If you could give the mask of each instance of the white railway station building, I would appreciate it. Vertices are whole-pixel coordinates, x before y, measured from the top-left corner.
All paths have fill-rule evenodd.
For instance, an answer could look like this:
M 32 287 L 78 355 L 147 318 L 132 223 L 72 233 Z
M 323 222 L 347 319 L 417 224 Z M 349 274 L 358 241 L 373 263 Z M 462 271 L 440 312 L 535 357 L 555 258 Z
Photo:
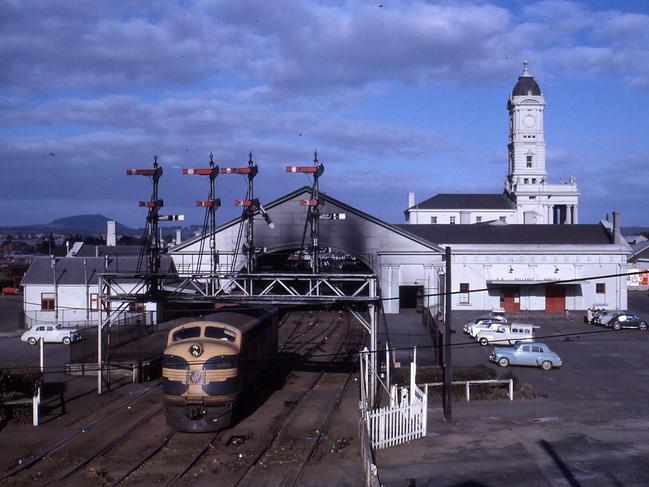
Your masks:
M 610 309 L 625 309 L 627 300 L 625 277 L 602 277 L 567 283 L 553 284 L 560 281 L 620 274 L 626 272 L 630 248 L 621 235 L 616 217 L 615 226 L 605 222 L 589 225 L 486 224 L 482 225 L 393 225 L 367 214 L 322 192 L 323 212 L 345 213 L 345 220 L 321 220 L 320 243 L 339 255 L 357 259 L 377 275 L 386 313 L 398 313 L 401 308 L 415 307 L 415 297 L 418 292 L 427 296 L 424 304 L 433 308 L 441 303 L 438 294 L 443 291 L 445 264 L 443 260 L 444 248 L 450 245 L 452 254 L 453 309 L 486 310 L 503 306 L 510 312 L 542 310 L 564 314 L 566 310 L 583 310 L 593 305 Z M 306 210 L 298 201 L 311 198 L 310 188 L 304 187 L 264 205 L 276 225 L 274 230 L 267 226 L 260 214 L 255 217 L 255 245 L 264 249 L 265 257 L 259 257 L 260 268 L 263 272 L 263 259 L 282 254 L 287 255 L 301 249 Z M 236 219 L 222 225 L 215 231 L 220 271 L 239 270 L 245 266 L 245 256 L 236 251 L 241 220 Z M 179 274 L 210 270 L 209 254 L 203 254 L 199 267 L 199 250 L 209 248 L 206 238 L 197 237 L 172 248 L 171 255 Z
M 509 116 L 508 169 L 503 192 L 498 194 L 439 194 L 420 202 L 416 202 L 414 193 L 408 193 L 408 207 L 405 211 L 406 223 L 415 224 L 471 224 L 495 221 L 512 224 L 578 224 L 579 192 L 574 175 L 564 182 L 550 183 L 546 166 L 546 147 L 544 133 L 544 119 L 545 99 L 535 79 L 529 72 L 525 61 L 524 70 L 514 87 L 507 103 Z

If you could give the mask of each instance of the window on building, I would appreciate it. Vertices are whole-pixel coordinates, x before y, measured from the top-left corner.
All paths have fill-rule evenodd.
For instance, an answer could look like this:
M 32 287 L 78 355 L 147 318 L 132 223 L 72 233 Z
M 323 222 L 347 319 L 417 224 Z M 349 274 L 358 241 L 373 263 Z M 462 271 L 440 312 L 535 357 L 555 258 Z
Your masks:
M 456 224 L 456 217 L 452 216 L 450 218 L 450 224 Z
M 90 309 L 90 310 L 95 311 L 99 310 L 99 294 L 97 293 L 90 293 L 89 297 Z
M 529 184 L 529 178 L 524 178 L 524 184 Z
M 606 287 L 605 283 L 596 283 L 596 293 L 599 294 L 605 294 L 606 292 Z
M 460 287 L 459 302 L 461 304 L 467 304 L 470 302 L 469 299 L 470 294 L 469 293 L 469 283 L 460 283 Z
M 533 157 L 534 156 L 528 155 L 526 158 L 526 164 L 527 168 L 531 168 L 532 167 Z
M 476 219 L 476 223 L 478 223 L 482 222 L 482 218 L 481 216 L 477 216 Z
M 532 184 L 536 184 L 537 180 L 536 178 L 532 178 Z
M 500 216 L 502 217 L 499 217 L 500 222 L 501 222 L 505 223 L 506 221 L 506 217 L 504 216 Z
M 50 311 L 55 309 L 55 294 L 53 293 L 41 293 L 41 310 L 46 311 Z
M 437 224 L 437 218 L 436 216 L 432 216 L 430 219 L 430 223 L 433 224 Z

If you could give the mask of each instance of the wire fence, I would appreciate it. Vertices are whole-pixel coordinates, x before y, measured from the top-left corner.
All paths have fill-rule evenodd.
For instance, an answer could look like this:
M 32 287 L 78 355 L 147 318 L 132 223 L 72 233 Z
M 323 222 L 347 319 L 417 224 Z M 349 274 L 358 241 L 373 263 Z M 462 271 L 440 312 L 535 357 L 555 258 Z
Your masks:
M 133 313 L 114 321 L 111 325 L 104 333 L 103 341 L 108 347 L 109 353 L 115 351 L 120 347 L 133 342 L 140 340 L 158 330 L 153 311 L 147 312 Z M 97 325 L 86 327 L 76 330 L 82 338 L 71 343 L 69 349 L 70 353 L 69 360 L 71 364 L 97 363 L 98 357 L 97 353 L 98 349 Z

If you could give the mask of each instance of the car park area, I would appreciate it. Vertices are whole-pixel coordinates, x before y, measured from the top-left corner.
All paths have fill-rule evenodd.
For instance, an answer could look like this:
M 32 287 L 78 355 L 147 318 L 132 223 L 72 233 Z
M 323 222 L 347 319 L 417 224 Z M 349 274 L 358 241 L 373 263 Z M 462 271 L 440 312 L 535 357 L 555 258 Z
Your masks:
M 549 316 L 529 321 L 541 327 L 535 330 L 535 339 L 546 344 L 562 358 L 562 366 L 546 372 L 539 367 L 501 367 L 488 361 L 493 346 L 482 347 L 462 331 L 464 323 L 475 316 L 457 313 L 453 321 L 453 364 L 457 367 L 483 364 L 494 369 L 500 378 L 515 377 L 515 399 L 473 400 L 468 404 L 459 397 L 453 404 L 453 421 L 444 422 L 440 403 L 430 403 L 427 438 L 378 452 L 377 459 L 382 482 L 389 486 L 408 485 L 463 486 L 649 486 L 649 333 L 632 329 L 617 330 L 584 324 L 581 316 Z M 649 316 L 649 297 L 644 293 L 629 292 L 629 311 L 646 320 Z

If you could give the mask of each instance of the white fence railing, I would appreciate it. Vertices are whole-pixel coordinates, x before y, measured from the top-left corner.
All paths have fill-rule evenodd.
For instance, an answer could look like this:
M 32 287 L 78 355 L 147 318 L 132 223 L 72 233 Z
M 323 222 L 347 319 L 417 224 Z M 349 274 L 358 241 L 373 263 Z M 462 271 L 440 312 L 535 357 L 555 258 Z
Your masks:
M 458 381 L 454 381 L 450 384 L 455 385 L 465 385 L 465 397 L 467 402 L 470 402 L 470 386 L 474 384 L 508 384 L 508 394 L 510 401 L 513 401 L 513 379 L 507 379 L 497 380 L 476 380 Z M 420 387 L 424 387 L 425 392 L 427 397 L 428 391 L 428 387 L 438 387 L 443 386 L 443 382 L 436 382 L 430 383 L 421 384 Z
M 421 438 L 426 435 L 427 421 L 427 393 L 416 386 L 416 350 L 414 360 L 411 364 L 410 371 L 410 386 L 398 388 L 394 385 L 389 392 L 390 398 L 390 405 L 380 408 L 369 408 L 367 400 L 367 385 L 369 373 L 375 373 L 369 369 L 368 352 L 361 352 L 361 387 L 362 411 L 373 448 L 386 448 Z
M 424 437 L 426 433 L 426 420 L 427 410 L 425 393 L 417 388 L 422 398 L 417 398 L 410 404 L 405 399 L 405 403 L 398 406 L 388 406 L 365 412 L 371 440 L 374 448 L 378 449 L 391 447 Z

